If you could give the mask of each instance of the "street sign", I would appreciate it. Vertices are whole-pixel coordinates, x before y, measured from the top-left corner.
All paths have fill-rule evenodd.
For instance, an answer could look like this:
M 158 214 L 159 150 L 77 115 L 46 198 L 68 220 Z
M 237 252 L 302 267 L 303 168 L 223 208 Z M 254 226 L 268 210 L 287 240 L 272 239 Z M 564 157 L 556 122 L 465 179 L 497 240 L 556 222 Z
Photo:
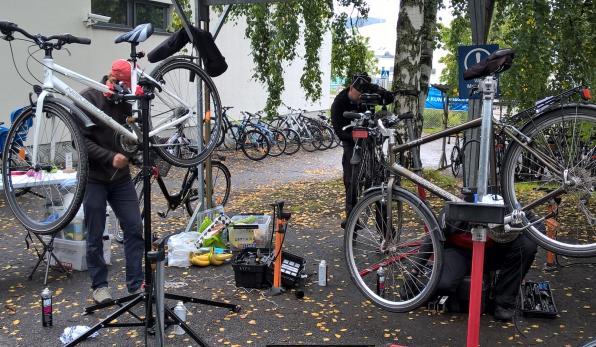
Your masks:
M 389 78 L 389 70 L 384 70 L 386 69 L 382 68 L 381 73 L 381 77 L 382 79 L 386 79 Z
M 458 54 L 457 61 L 458 59 L 459 93 L 459 98 L 466 99 L 470 97 L 470 91 L 473 86 L 477 85 L 480 79 L 476 79 L 467 81 L 463 79 L 463 72 L 467 69 L 483 60 L 500 47 L 494 43 L 489 45 L 458 46 Z M 480 98 L 479 94 L 470 98 L 472 98 Z

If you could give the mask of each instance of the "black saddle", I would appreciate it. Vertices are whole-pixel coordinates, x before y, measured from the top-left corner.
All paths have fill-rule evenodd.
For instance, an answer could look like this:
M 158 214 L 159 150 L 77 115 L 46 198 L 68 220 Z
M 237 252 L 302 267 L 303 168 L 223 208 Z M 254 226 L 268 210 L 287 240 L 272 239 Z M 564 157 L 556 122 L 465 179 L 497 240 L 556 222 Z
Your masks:
M 154 30 L 152 23 L 144 23 L 146 24 L 141 24 L 136 27 L 132 30 L 119 36 L 115 39 L 115 43 L 127 42 L 137 44 L 146 40 L 153 34 Z
M 505 71 L 511 67 L 515 53 L 513 49 L 499 49 L 477 64 L 476 64 L 464 71 L 464 79 L 467 80 L 484 77 Z

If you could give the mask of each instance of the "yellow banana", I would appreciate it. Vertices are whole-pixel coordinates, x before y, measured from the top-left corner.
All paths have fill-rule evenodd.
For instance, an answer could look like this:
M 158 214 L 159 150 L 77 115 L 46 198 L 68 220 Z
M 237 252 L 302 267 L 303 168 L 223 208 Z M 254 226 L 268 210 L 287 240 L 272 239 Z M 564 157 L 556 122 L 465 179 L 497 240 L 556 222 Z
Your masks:
M 200 256 L 195 256 L 190 259 L 191 264 L 197 266 L 204 267 L 210 265 L 210 261 L 201 259 Z
M 209 257 L 210 260 L 209 260 L 212 265 L 216 265 L 217 266 L 223 264 L 224 261 L 220 260 L 217 259 L 215 255 L 216 254 L 210 254 Z
M 220 254 L 214 254 L 213 257 L 218 261 L 225 261 L 232 258 L 232 254 L 230 253 L 224 253 Z

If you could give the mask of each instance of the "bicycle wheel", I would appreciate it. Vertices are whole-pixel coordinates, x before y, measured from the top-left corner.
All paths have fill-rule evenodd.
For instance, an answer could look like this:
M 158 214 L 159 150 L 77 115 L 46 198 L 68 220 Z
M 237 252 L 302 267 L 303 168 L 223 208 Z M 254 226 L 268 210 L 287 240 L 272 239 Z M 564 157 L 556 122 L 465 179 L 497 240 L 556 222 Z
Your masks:
M 505 203 L 516 208 L 522 207 L 528 217 L 523 220 L 531 237 L 542 247 L 562 255 L 574 257 L 587 257 L 596 255 L 596 164 L 596 108 L 592 106 L 574 106 L 550 111 L 534 119 L 522 128 L 522 132 L 532 140 L 528 145 L 532 152 L 513 141 L 506 153 L 503 166 L 502 184 Z M 556 233 L 551 234 L 543 232 L 545 224 L 556 227 Z M 547 218 L 545 223 L 529 224 L 538 218 Z M 546 164 L 550 164 L 555 170 L 548 169 Z
M 270 130 L 271 134 L 269 138 L 271 147 L 268 155 L 275 157 L 282 155 L 285 151 L 287 146 L 287 141 L 285 136 L 282 131 L 276 130 Z
M 225 133 L 223 137 L 224 137 L 224 141 L 223 144 L 226 149 L 230 149 L 233 150 L 237 149 L 236 144 L 240 137 L 240 133 L 239 128 L 237 125 L 233 125 L 228 128 L 227 128 Z
M 206 159 L 217 145 L 222 125 L 222 112 L 220 99 L 215 85 L 209 76 L 196 63 L 176 57 L 165 62 L 152 71 L 151 76 L 162 86 L 162 92 L 155 90 L 155 98 L 151 103 L 151 119 L 152 131 L 159 131 L 155 136 L 168 138 L 167 143 L 155 146 L 158 153 L 163 159 L 174 166 L 183 167 L 189 167 L 194 166 Z M 208 138 L 204 138 L 202 147 L 199 151 L 198 143 L 199 135 L 198 131 L 199 119 L 197 111 L 197 104 L 202 102 L 202 108 L 206 110 L 202 116 L 205 121 L 210 121 L 212 130 Z M 154 137 L 153 144 L 160 144 L 159 140 Z M 183 117 L 188 117 L 184 121 L 180 121 Z
M 248 158 L 252 160 L 257 161 L 264 159 L 268 154 L 270 150 L 270 143 L 266 136 L 261 132 L 257 130 L 253 129 L 245 132 L 242 137 L 241 144 L 241 148 L 243 152 Z
M 320 127 L 322 133 L 321 142 L 321 150 L 331 149 L 334 143 L 334 133 L 331 127 L 325 126 Z
M 45 102 L 41 117 L 36 117 L 34 109 L 30 108 L 23 111 L 14 121 L 8 132 L 2 157 L 2 179 L 7 202 L 15 217 L 29 230 L 38 234 L 50 234 L 62 229 L 72 220 L 79 209 L 83 199 L 87 182 L 88 168 L 87 152 L 83 137 L 71 114 L 61 106 L 51 102 Z M 38 140 L 38 147 L 34 147 L 34 140 Z
M 458 176 L 460 171 L 461 165 L 463 161 L 461 157 L 461 152 L 459 147 L 455 145 L 452 149 L 451 156 L 450 155 L 451 163 L 451 170 L 454 177 Z
M 321 131 L 316 127 L 308 127 L 308 130 L 301 131 L 301 144 L 303 149 L 308 152 L 313 152 L 317 150 L 320 146 L 320 139 L 322 136 Z
M 438 283 L 443 261 L 439 227 L 434 215 L 420 199 L 404 189 L 396 187 L 392 192 L 391 205 L 387 204 L 388 198 L 379 190 L 373 191 L 365 195 L 350 213 L 345 231 L 344 244 L 345 256 L 351 278 L 363 295 L 381 308 L 395 312 L 405 312 L 413 310 L 426 302 L 433 293 Z M 385 273 L 384 292 L 380 292 L 377 287 L 377 279 L 379 268 L 383 267 Z M 389 227 L 387 219 L 389 207 L 391 207 L 391 227 Z
M 298 133 L 291 129 L 287 128 L 282 130 L 283 134 L 285 135 L 286 141 L 286 148 L 284 153 L 287 155 L 291 155 L 294 154 L 300 150 L 301 144 L 300 137 Z
M 222 162 L 216 161 L 212 161 L 212 188 L 211 192 L 212 200 L 212 206 L 224 206 L 228 201 L 231 190 L 231 174 L 229 170 Z M 188 214 L 191 216 L 196 208 L 199 200 L 197 183 L 197 179 L 193 180 L 191 189 L 189 194 L 185 201 L 185 206 Z

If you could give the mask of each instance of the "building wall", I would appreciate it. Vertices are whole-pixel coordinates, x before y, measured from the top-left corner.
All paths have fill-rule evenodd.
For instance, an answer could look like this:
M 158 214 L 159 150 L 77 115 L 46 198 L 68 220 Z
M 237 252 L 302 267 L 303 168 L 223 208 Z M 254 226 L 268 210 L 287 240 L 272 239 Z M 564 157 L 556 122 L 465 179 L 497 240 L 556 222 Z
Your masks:
M 127 58 L 131 47 L 126 43 L 114 44 L 114 38 L 125 32 L 86 26 L 83 22 L 91 8 L 91 0 L 53 0 L 49 1 L 31 0 L 2 0 L 3 9 L 0 20 L 11 21 L 31 33 L 40 33 L 46 35 L 67 33 L 92 39 L 91 45 L 67 45 L 68 50 L 55 51 L 54 60 L 59 64 L 89 77 L 99 79 L 108 72 L 111 63 L 115 58 Z M 229 66 L 228 71 L 214 80 L 218 88 L 223 104 L 233 106 L 238 110 L 256 111 L 264 107 L 266 99 L 266 88 L 251 79 L 253 67 L 249 41 L 244 38 L 245 23 L 239 25 L 225 24 L 217 40 L 217 44 L 225 57 Z M 304 62 L 297 61 L 285 67 L 286 90 L 283 95 L 283 101 L 291 106 L 309 109 L 329 108 L 329 92 L 331 41 L 327 32 L 321 54 L 321 68 L 323 72 L 323 94 L 320 102 L 312 103 L 305 102 L 304 93 L 298 85 Z M 19 77 L 13 66 L 9 44 L 5 41 L 0 41 L 0 74 L 3 78 L 0 96 L 0 121 L 8 123 L 10 111 L 20 106 L 28 104 L 28 93 L 33 89 Z M 17 66 L 22 75 L 31 83 L 39 84 L 29 74 L 26 67 L 28 43 L 14 40 L 12 45 Z M 139 50 L 148 52 L 168 36 L 161 34 L 155 34 L 139 46 Z M 37 62 L 30 58 L 29 67 L 35 76 L 41 80 L 41 71 Z M 79 90 L 85 87 L 65 79 L 67 83 Z M 141 66 L 149 70 L 153 66 L 143 59 Z M 33 55 L 38 59 L 43 58 L 43 52 Z

